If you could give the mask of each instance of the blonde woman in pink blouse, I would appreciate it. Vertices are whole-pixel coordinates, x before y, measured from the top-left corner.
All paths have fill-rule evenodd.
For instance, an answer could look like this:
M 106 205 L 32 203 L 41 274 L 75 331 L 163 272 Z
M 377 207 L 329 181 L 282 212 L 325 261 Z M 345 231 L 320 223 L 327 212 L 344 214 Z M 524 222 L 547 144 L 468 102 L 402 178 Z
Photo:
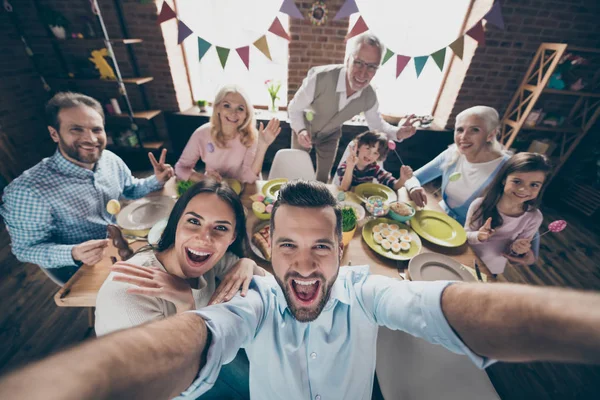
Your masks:
M 198 128 L 192 135 L 175 167 L 175 172 L 178 179 L 183 180 L 199 181 L 205 176 L 211 176 L 219 180 L 226 178 L 232 178 L 244 183 L 252 183 L 257 180 L 261 172 L 265 154 L 269 146 L 276 138 L 281 131 L 279 120 L 274 118 L 264 127 L 262 121 L 257 134 L 253 107 L 247 96 L 238 85 L 225 85 L 217 94 L 214 102 L 213 113 L 209 122 Z M 195 171 L 194 167 L 200 158 L 205 164 L 205 170 L 204 174 Z

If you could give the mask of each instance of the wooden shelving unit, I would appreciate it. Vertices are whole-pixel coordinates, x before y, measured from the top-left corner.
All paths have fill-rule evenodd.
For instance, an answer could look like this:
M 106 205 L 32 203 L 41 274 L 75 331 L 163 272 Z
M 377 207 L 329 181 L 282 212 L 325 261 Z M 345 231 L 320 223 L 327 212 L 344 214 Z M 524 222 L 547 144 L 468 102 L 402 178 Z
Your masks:
M 596 74 L 595 79 L 584 91 L 562 90 L 547 88 L 548 83 L 565 52 L 579 52 L 600 54 L 600 50 L 594 49 L 571 47 L 566 44 L 558 43 L 542 43 L 538 49 L 530 65 L 528 70 L 504 115 L 502 120 L 500 140 L 506 147 L 510 148 L 518 135 L 527 132 L 547 132 L 553 134 L 558 141 L 556 162 L 554 166 L 553 177 L 557 173 L 600 116 L 600 93 L 598 82 L 600 71 Z M 576 97 L 576 101 L 563 125 L 555 127 L 539 126 L 529 127 L 525 126 L 525 122 L 540 98 L 544 94 Z

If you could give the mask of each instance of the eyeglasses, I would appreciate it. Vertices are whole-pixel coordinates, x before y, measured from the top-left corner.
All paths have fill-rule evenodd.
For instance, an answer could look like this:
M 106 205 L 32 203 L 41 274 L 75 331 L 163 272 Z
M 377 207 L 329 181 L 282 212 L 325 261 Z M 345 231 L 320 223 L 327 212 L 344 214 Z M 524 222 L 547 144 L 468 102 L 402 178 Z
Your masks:
M 375 73 L 378 69 L 378 64 L 370 63 L 366 63 L 363 61 L 359 59 L 353 59 L 353 64 L 355 68 L 360 69 L 366 67 L 368 72 L 371 73 Z

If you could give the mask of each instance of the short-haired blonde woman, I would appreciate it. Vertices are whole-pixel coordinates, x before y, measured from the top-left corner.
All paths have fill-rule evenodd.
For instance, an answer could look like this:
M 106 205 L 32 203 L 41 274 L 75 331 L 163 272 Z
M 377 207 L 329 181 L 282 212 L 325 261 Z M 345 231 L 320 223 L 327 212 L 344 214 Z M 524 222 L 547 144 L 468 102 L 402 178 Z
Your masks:
M 262 122 L 257 133 L 253 107 L 244 91 L 238 85 L 226 85 L 219 90 L 214 101 L 213 112 L 209 122 L 198 128 L 192 135 L 175 167 L 175 172 L 178 179 L 185 180 L 199 181 L 206 175 L 211 176 L 219 180 L 226 178 L 233 178 L 245 183 L 252 183 L 258 179 L 267 149 L 280 132 L 279 120 L 274 118 L 264 128 Z M 197 173 L 194 168 L 199 159 L 205 163 L 205 174 Z
M 411 198 L 417 205 L 422 206 L 427 202 L 425 193 L 421 185 L 442 176 L 442 199 L 439 203 L 449 216 L 464 224 L 470 204 L 477 198 L 482 196 L 483 192 L 510 157 L 497 140 L 497 135 L 500 124 L 498 112 L 493 108 L 485 106 L 476 106 L 465 110 L 457 115 L 454 134 L 454 144 L 430 162 L 415 172 L 413 177 L 406 182 L 405 186 L 408 190 Z M 453 175 L 459 179 L 449 179 Z

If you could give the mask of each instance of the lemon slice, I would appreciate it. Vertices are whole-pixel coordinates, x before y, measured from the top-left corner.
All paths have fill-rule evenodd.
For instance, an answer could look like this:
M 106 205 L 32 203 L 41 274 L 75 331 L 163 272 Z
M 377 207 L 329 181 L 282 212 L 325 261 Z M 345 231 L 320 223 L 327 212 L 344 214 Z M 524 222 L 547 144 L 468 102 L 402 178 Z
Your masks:
M 266 205 L 261 202 L 253 202 L 252 205 L 253 210 L 258 213 L 260 214 L 265 213 L 266 209 Z
M 120 212 L 121 206 L 118 200 L 113 199 L 109 201 L 106 206 L 106 209 L 109 214 L 114 215 L 118 214 Z

